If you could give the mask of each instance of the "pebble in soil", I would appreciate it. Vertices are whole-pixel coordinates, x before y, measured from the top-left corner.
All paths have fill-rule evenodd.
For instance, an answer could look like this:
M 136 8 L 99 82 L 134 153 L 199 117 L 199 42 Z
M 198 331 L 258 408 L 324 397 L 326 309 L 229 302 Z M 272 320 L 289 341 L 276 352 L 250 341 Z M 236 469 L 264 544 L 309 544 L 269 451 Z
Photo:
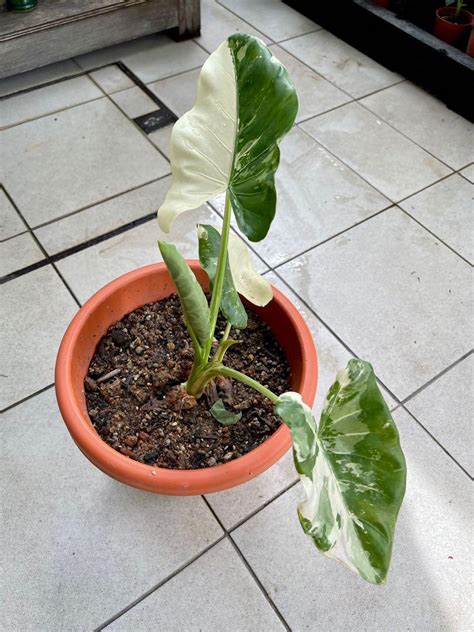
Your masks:
M 159 302 L 148 304 L 132 312 L 111 327 L 99 343 L 85 379 L 86 402 L 91 421 L 102 439 L 125 456 L 144 463 L 172 469 L 197 469 L 230 461 L 254 449 L 272 434 L 281 425 L 270 401 L 252 389 L 234 380 L 219 378 L 207 388 L 205 394 L 197 400 L 185 393 L 181 386 L 189 374 L 194 353 L 182 316 L 179 298 L 174 295 Z M 232 330 L 230 337 L 240 342 L 230 348 L 225 357 L 226 365 L 243 372 L 279 394 L 289 390 L 290 371 L 285 355 L 268 327 L 257 315 L 249 312 L 248 327 L 243 330 Z M 236 425 L 224 427 L 215 420 L 208 410 L 219 396 L 230 411 L 242 413 L 242 418 Z M 216 331 L 219 338 L 223 333 L 225 322 L 219 319 Z

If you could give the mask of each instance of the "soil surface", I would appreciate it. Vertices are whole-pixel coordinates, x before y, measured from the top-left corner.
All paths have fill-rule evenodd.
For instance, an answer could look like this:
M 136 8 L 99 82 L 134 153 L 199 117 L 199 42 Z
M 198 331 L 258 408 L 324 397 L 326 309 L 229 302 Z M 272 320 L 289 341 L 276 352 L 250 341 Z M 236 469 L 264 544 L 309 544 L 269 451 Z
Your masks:
M 204 395 L 198 400 L 186 394 L 181 385 L 189 375 L 194 353 L 182 316 L 178 297 L 174 295 L 160 302 L 149 304 L 129 314 L 110 328 L 97 347 L 85 381 L 87 407 L 92 423 L 103 440 L 123 454 L 140 462 L 165 468 L 180 469 L 203 468 L 230 461 L 252 450 L 270 436 L 281 425 L 269 400 L 237 381 L 221 378 L 209 384 Z M 290 373 L 286 358 L 267 325 L 257 316 L 249 311 L 248 327 L 244 330 L 232 329 L 230 337 L 240 342 L 228 350 L 224 364 L 245 373 L 279 394 L 288 390 Z M 242 419 L 232 426 L 221 426 L 208 410 L 219 396 L 231 412 L 242 412 Z M 221 337 L 226 323 L 219 319 L 215 335 Z

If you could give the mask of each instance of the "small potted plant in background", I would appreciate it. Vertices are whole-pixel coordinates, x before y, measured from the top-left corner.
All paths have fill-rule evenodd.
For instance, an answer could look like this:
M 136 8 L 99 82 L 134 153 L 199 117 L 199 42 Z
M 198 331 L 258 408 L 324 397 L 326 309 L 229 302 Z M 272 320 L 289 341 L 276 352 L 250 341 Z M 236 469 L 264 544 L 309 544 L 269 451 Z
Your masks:
M 467 30 L 471 28 L 472 14 L 463 7 L 468 6 L 461 0 L 446 0 L 446 6 L 441 8 L 437 9 L 436 14 L 434 30 L 434 35 L 443 41 L 452 45 L 456 44 Z
M 297 112 L 297 96 L 286 71 L 260 39 L 240 33 L 229 37 L 208 59 L 201 70 L 195 106 L 176 123 L 171 138 L 172 185 L 157 215 L 162 229 L 167 233 L 176 217 L 225 192 L 225 208 L 221 227 L 198 224 L 199 261 L 186 261 L 173 243 L 158 242 L 163 262 L 127 274 L 102 289 L 81 308 L 66 332 L 57 358 L 56 389 L 60 410 L 77 445 L 94 464 L 120 481 L 152 492 L 174 494 L 207 493 L 245 482 L 274 463 L 290 445 L 306 497 L 298 507 L 299 523 L 320 551 L 340 561 L 371 583 L 383 583 L 389 568 L 395 525 L 405 488 L 406 469 L 398 433 L 369 362 L 354 358 L 340 371 L 328 393 L 318 425 L 311 410 L 318 369 L 312 339 L 301 316 L 289 301 L 252 268 L 245 242 L 231 232 L 232 217 L 244 237 L 256 242 L 266 237 L 276 211 L 275 173 L 279 163 L 279 141 L 291 129 Z M 246 436 L 247 443 L 236 453 L 239 436 Z M 288 389 L 287 361 L 292 390 Z M 273 391 L 270 383 L 279 376 Z
M 373 0 L 374 4 L 375 4 L 382 7 L 387 9 L 390 8 L 391 0 Z

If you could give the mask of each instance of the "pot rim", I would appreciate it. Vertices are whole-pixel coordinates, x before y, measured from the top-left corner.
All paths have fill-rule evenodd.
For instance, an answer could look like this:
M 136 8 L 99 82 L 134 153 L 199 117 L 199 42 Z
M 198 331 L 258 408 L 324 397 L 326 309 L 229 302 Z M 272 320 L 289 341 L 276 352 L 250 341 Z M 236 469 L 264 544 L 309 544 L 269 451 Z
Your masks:
M 460 16 L 464 15 L 467 21 L 465 22 L 449 22 L 443 19 L 443 16 L 448 16 L 453 15 L 455 11 L 455 7 L 441 7 L 436 10 L 436 17 L 444 23 L 448 22 L 447 23 L 454 26 L 465 27 L 471 25 L 474 18 L 474 15 L 469 11 L 465 9 L 461 9 Z
M 235 485 L 248 480 L 268 467 L 285 453 L 292 443 L 288 428 L 283 424 L 269 437 L 252 451 L 229 462 L 205 468 L 180 470 L 163 468 L 138 462 L 120 453 L 106 443 L 95 430 L 88 416 L 81 409 L 80 403 L 84 397 L 84 389 L 79 393 L 75 392 L 72 376 L 75 348 L 82 329 L 92 313 L 111 296 L 136 280 L 167 270 L 164 263 L 155 263 L 124 274 L 109 283 L 95 293 L 78 311 L 67 328 L 59 348 L 55 370 L 55 391 L 60 411 L 71 435 L 82 452 L 100 469 L 119 481 L 150 491 L 156 487 L 160 488 L 158 493 L 181 494 L 204 493 L 198 490 L 209 487 L 209 480 L 213 480 L 212 491 L 229 488 L 229 479 L 238 479 Z M 301 314 L 283 293 L 272 286 L 274 301 L 287 313 L 295 330 L 304 356 L 299 390 L 304 401 L 311 405 L 315 396 L 318 373 L 317 355 L 311 332 Z M 193 271 L 201 270 L 199 262 L 195 260 L 186 260 Z M 238 475 L 239 471 L 247 474 L 243 477 Z M 269 464 L 262 469 L 262 464 Z

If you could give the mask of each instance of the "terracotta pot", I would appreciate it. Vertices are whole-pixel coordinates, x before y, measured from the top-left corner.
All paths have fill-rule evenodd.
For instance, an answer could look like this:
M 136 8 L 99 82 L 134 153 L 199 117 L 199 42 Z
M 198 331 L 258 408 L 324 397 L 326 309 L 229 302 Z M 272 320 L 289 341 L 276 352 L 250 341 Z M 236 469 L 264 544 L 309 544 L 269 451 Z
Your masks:
M 84 304 L 70 324 L 61 343 L 56 362 L 56 394 L 62 416 L 75 442 L 87 458 L 101 470 L 118 481 L 143 490 L 167 495 L 195 495 L 219 491 L 238 485 L 251 479 L 265 470 L 281 458 L 291 445 L 289 429 L 283 424 L 273 435 L 251 452 L 228 463 L 196 470 L 174 470 L 145 465 L 120 454 L 101 439 L 92 425 L 87 412 L 83 382 L 97 344 L 110 326 L 132 311 L 145 304 L 160 300 L 175 292 L 175 287 L 164 264 L 158 263 L 128 273 L 109 283 Z M 252 307 L 268 324 L 286 353 L 292 372 L 292 389 L 301 393 L 305 402 L 312 405 L 317 387 L 317 356 L 311 333 L 299 312 L 281 292 L 273 287 L 274 297 L 270 304 L 263 308 Z M 208 279 L 197 261 L 188 261 L 204 289 L 208 289 Z
M 470 34 L 466 51 L 469 56 L 474 57 L 474 16 L 472 17 L 471 26 L 471 30 Z
M 454 16 L 456 9 L 453 7 L 444 7 L 437 10 L 434 29 L 434 35 L 443 41 L 449 44 L 455 44 L 469 27 L 470 28 L 472 17 L 471 13 L 465 10 L 461 10 L 459 18 L 463 23 L 456 23 L 448 21 L 442 17 L 450 17 Z

